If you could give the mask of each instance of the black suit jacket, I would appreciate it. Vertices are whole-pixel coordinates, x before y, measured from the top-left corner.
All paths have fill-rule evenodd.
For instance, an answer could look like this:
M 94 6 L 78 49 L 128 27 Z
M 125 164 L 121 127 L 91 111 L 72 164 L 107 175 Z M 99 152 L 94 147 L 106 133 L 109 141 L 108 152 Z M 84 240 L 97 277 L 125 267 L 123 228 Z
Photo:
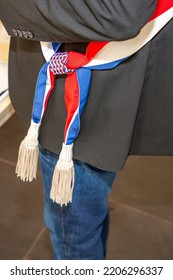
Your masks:
M 74 147 L 74 157 L 78 159 L 107 170 L 121 170 L 129 154 L 162 155 L 173 155 L 173 131 L 172 127 L 173 119 L 172 105 L 173 101 L 173 81 L 172 77 L 173 69 L 173 45 L 172 32 L 173 24 L 171 20 L 159 33 L 154 39 L 134 55 L 113 70 L 93 71 L 89 98 L 81 122 L 81 130 Z M 13 105 L 21 118 L 29 125 L 35 84 L 39 70 L 45 61 L 42 54 L 39 41 L 55 41 L 62 42 L 61 50 L 72 50 L 84 52 L 89 41 L 101 41 L 124 40 L 136 36 L 151 16 L 157 4 L 157 0 L 133 0 L 129 1 L 125 0 L 101 0 L 66 0 L 52 1 L 38 0 L 30 1 L 14 0 L 0 0 L 0 16 L 8 32 L 12 36 L 10 52 L 9 71 L 10 93 Z M 66 114 L 64 102 L 64 76 L 58 77 L 47 108 L 40 131 L 40 143 L 46 148 L 54 152 L 59 153 L 61 149 Z

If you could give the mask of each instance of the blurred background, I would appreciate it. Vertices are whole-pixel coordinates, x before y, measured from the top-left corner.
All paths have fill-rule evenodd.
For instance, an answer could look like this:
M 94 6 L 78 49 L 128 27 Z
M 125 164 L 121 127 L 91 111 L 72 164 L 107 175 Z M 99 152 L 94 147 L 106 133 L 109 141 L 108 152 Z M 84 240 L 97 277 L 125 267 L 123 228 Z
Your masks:
M 128 260 L 135 259 L 140 260 L 144 259 L 148 260 L 157 259 L 173 259 L 173 157 L 146 157 L 131 156 L 127 161 L 124 170 L 117 175 L 109 201 L 110 207 L 110 230 L 109 234 L 107 259 L 112 260 Z M 53 259 L 48 232 L 43 223 L 43 196 L 41 178 L 39 172 L 37 179 L 31 183 L 24 183 L 15 177 L 15 166 L 17 158 L 18 147 L 26 132 L 24 125 L 15 113 L 10 101 L 8 93 L 8 58 L 9 38 L 0 22 L 0 260 L 20 260 L 24 259 L 41 260 Z

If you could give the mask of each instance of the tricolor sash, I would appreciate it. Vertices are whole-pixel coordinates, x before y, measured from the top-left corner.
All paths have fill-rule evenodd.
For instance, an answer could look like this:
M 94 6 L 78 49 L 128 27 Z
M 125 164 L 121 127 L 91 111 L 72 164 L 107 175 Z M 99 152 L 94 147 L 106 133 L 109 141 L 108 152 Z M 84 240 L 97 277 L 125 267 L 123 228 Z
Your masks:
M 55 79 L 56 75 L 66 74 L 65 89 L 65 102 L 67 111 L 67 115 L 64 133 L 64 141 L 58 161 L 56 165 L 52 181 L 52 186 L 50 196 L 52 200 L 62 205 L 66 205 L 72 201 L 74 182 L 73 149 L 73 145 L 80 131 L 80 118 L 84 110 L 87 101 L 90 85 L 92 71 L 95 70 L 113 69 L 148 43 L 173 17 L 173 0 L 159 0 L 154 14 L 137 36 L 131 39 L 123 41 L 103 42 L 90 42 L 88 46 L 85 54 L 72 51 L 66 52 L 59 52 L 60 43 L 52 43 L 52 49 L 45 52 L 45 57 L 47 61 L 40 70 L 37 81 L 33 106 L 31 125 L 25 138 L 20 145 L 17 165 L 16 170 L 17 175 L 24 181 L 31 181 L 36 178 L 38 155 L 38 140 L 39 128 L 48 103 L 49 98 L 55 83 Z

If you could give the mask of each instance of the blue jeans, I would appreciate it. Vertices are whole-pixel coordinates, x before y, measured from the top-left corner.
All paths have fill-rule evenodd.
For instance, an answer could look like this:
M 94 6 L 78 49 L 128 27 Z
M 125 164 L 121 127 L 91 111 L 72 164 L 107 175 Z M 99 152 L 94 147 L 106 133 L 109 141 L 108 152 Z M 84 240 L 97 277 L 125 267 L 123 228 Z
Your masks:
M 112 172 L 101 170 L 78 160 L 74 160 L 75 176 L 75 183 L 73 197 L 73 201 L 66 206 L 61 207 L 57 203 L 53 203 L 50 197 L 50 191 L 53 171 L 58 158 L 58 155 L 40 147 L 40 161 L 42 177 L 44 189 L 44 218 L 45 226 L 49 229 L 51 241 L 55 257 L 55 259 L 62 260 L 90 260 L 88 259 L 98 260 L 105 259 L 106 249 L 106 242 L 108 233 L 109 219 L 108 197 L 116 174 Z

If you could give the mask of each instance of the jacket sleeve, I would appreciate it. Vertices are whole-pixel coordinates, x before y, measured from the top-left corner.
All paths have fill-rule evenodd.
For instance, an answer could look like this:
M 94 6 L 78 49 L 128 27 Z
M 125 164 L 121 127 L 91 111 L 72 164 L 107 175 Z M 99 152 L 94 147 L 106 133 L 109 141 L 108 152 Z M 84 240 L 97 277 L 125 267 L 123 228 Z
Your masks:
M 157 0 L 29 0 L 25 1 L 21 0 L 0 0 L 0 17 L 9 35 L 17 36 L 13 30 L 29 30 L 33 35 L 33 39 L 39 41 L 79 42 L 99 41 L 126 40 L 137 35 L 142 27 L 150 18 L 156 8 Z

